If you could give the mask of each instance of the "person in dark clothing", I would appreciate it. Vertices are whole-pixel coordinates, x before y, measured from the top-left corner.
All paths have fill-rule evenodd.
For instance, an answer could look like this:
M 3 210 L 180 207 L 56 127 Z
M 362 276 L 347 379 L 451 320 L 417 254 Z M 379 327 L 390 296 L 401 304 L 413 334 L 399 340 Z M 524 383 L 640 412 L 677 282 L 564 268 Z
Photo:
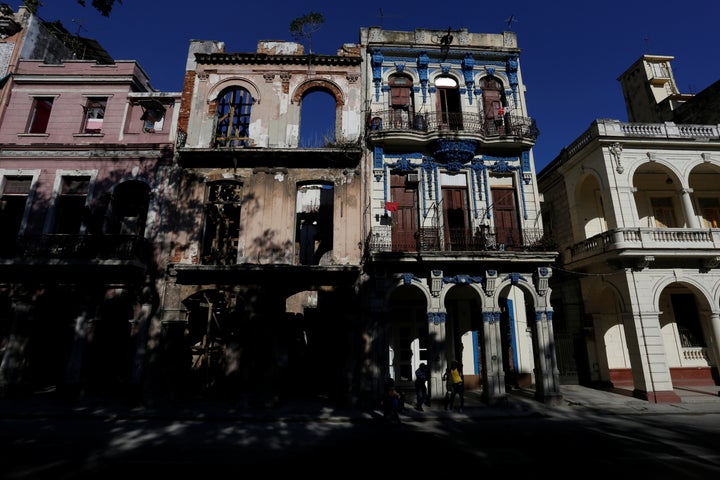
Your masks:
M 423 412 L 423 406 L 426 402 L 428 393 L 427 387 L 428 373 L 428 369 L 426 363 L 421 363 L 415 372 L 416 377 L 415 381 L 416 401 L 416 409 Z
M 382 402 L 384 417 L 389 420 L 401 423 L 399 413 L 401 410 L 401 397 L 395 388 L 395 383 L 394 379 L 389 377 L 385 380 L 383 397 Z
M 311 265 L 316 264 L 315 259 L 315 241 L 317 238 L 317 228 L 315 224 L 303 220 L 300 229 L 300 265 Z

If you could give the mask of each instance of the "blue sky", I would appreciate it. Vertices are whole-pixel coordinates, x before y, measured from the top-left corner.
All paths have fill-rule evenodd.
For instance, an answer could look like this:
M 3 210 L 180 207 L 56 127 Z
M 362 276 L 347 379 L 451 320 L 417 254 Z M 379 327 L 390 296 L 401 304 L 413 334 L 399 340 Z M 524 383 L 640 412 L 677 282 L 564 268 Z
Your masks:
M 292 20 L 311 12 L 323 13 L 326 22 L 313 37 L 313 52 L 320 54 L 334 54 L 343 43 L 358 43 L 360 27 L 378 26 L 398 30 L 464 28 L 477 33 L 499 33 L 508 29 L 517 33 L 521 52 L 520 61 L 529 115 L 536 119 L 540 132 L 534 152 L 536 166 L 539 171 L 598 118 L 628 120 L 618 77 L 643 54 L 674 55 L 672 66 L 676 82 L 682 93 L 696 93 L 720 79 L 720 1 L 703 0 L 690 3 L 652 2 L 633 0 L 587 3 L 572 1 L 455 2 L 449 3 L 423 0 L 407 3 L 373 1 L 359 2 L 276 0 L 269 2 L 201 2 L 186 0 L 123 0 L 106 19 L 90 7 L 81 7 L 73 0 L 41 0 L 40 17 L 47 21 L 60 20 L 69 31 L 97 40 L 117 60 L 137 60 L 147 72 L 155 89 L 166 91 L 181 91 L 188 46 L 191 39 L 223 41 L 228 52 L 255 52 L 257 40 L 293 40 L 289 27 Z M 516 19 L 507 26 L 511 15 Z

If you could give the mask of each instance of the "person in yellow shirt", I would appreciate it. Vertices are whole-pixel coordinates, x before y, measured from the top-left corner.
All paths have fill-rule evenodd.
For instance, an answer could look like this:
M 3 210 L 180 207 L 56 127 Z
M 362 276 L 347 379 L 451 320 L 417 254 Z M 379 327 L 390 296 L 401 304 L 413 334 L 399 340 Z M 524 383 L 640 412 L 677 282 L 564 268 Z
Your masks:
M 454 403 L 456 396 L 459 397 L 459 411 L 462 412 L 464 407 L 464 377 L 462 371 L 461 365 L 457 360 L 453 360 L 451 364 L 443 378 L 444 379 L 448 379 L 451 386 L 451 390 L 449 402 L 449 408 L 451 412 L 454 408 Z

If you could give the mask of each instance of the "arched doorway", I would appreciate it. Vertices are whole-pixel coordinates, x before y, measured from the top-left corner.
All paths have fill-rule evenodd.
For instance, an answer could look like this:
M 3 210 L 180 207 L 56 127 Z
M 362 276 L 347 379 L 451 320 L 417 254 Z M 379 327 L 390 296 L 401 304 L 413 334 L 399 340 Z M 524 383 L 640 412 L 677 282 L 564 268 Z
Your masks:
M 458 83 L 455 79 L 449 76 L 440 76 L 435 81 L 435 85 L 437 89 L 437 100 L 436 109 L 438 116 L 438 127 L 441 129 L 458 130 L 462 129 L 463 122 L 462 113 Z
M 479 389 L 482 383 L 482 377 L 484 365 L 482 365 L 483 331 L 481 304 L 477 292 L 469 285 L 462 284 L 451 287 L 445 298 L 445 306 L 447 311 L 446 328 L 446 360 L 448 364 L 454 359 L 461 363 L 465 381 L 465 388 L 469 390 Z
M 412 391 L 413 389 L 414 372 L 418 367 L 420 363 L 432 364 L 428 355 L 428 340 L 427 305 L 425 297 L 419 289 L 410 285 L 403 285 L 394 290 L 389 301 L 387 332 L 388 344 L 388 376 L 394 379 L 398 389 Z
M 481 82 L 483 113 L 485 130 L 488 135 L 505 135 L 505 131 L 506 99 L 504 94 L 502 82 L 496 78 L 491 76 L 484 78 Z

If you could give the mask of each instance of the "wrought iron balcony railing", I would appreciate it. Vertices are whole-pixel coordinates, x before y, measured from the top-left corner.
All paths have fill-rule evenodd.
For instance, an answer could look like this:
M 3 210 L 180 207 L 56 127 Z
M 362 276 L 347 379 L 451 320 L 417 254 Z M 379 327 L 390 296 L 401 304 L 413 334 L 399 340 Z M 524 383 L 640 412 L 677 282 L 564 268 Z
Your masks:
M 488 137 L 507 136 L 514 136 L 529 139 L 534 141 L 539 134 L 535 120 L 531 118 L 507 114 L 501 119 L 489 119 L 480 114 L 470 113 L 420 113 L 392 110 L 386 110 L 372 113 L 369 120 L 369 134 L 393 131 L 410 131 L 420 133 L 426 133 L 446 131 L 458 131 L 477 134 Z
M 134 235 L 114 235 L 51 234 L 36 236 L 25 236 L 18 238 L 16 242 L 0 250 L 0 257 L 5 258 L 59 259 L 104 260 L 140 260 L 145 262 L 148 258 L 149 248 L 143 237 Z
M 527 229 L 523 230 L 503 229 L 478 229 L 474 231 L 469 229 L 453 229 L 445 230 L 435 227 L 423 227 L 414 232 L 403 233 L 399 231 L 381 227 L 371 230 L 367 243 L 368 249 L 371 253 L 386 252 L 467 252 L 498 251 L 553 251 L 555 246 L 548 242 L 541 229 Z

